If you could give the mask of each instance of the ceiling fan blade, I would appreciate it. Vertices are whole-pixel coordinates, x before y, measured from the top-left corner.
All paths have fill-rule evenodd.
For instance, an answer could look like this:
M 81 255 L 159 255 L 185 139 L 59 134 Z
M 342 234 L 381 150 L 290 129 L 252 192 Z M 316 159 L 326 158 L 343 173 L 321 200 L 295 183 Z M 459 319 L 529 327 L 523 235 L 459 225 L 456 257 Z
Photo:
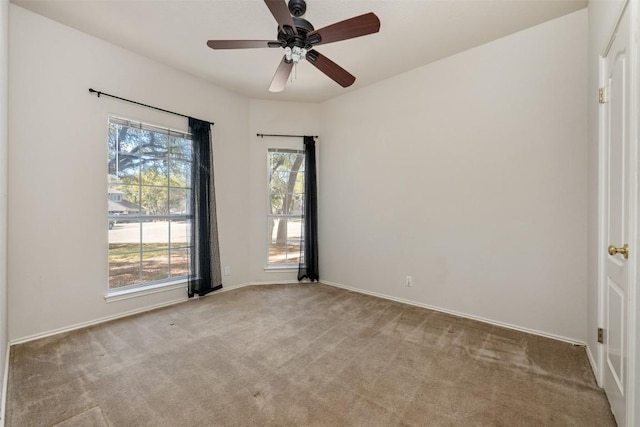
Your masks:
M 208 46 L 213 49 L 235 49 L 258 48 L 267 48 L 282 47 L 282 43 L 280 41 L 262 40 L 209 40 L 207 43 Z
M 297 35 L 297 31 L 292 17 L 288 8 L 287 3 L 283 0 L 264 0 L 267 6 L 278 23 L 282 31 L 290 35 Z
M 293 62 L 286 62 L 286 58 L 287 57 L 283 56 L 282 60 L 276 71 L 276 72 L 271 82 L 269 89 L 270 92 L 279 92 L 283 91 L 285 87 L 290 74 L 293 67 Z
M 336 23 L 308 33 L 307 38 L 308 42 L 313 45 L 325 44 L 358 37 L 378 32 L 380 28 L 380 19 L 373 13 L 369 13 L 342 21 Z
M 355 82 L 356 78 L 344 69 L 329 59 L 325 56 L 314 50 L 307 53 L 306 58 L 309 62 L 337 83 L 343 87 L 347 87 L 352 85 Z

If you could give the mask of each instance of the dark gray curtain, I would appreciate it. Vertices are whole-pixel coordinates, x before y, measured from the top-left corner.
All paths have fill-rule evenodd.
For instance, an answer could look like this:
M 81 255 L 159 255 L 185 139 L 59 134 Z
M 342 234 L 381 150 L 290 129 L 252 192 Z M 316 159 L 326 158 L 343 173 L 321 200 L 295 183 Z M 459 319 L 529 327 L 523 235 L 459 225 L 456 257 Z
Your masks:
M 189 117 L 189 128 L 193 138 L 191 188 L 190 200 L 192 213 L 192 220 L 190 240 L 190 268 L 188 284 L 188 297 L 196 295 L 203 296 L 222 287 L 222 283 L 216 214 L 212 151 L 210 123 Z
M 301 261 L 299 265 L 298 280 L 306 278 L 312 281 L 319 280 L 318 259 L 318 239 L 317 196 L 316 166 L 315 145 L 315 141 L 313 137 L 309 136 L 304 136 L 305 170 L 305 190 L 304 217 L 304 226 L 303 241 L 301 247 Z

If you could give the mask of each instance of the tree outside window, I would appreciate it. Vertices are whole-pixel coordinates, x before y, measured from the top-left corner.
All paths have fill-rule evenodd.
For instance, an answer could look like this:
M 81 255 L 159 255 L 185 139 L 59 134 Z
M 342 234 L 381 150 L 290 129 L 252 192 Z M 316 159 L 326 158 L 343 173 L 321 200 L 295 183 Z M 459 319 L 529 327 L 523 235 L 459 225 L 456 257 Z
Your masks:
M 112 116 L 109 118 L 108 163 L 109 267 L 109 288 L 117 288 L 186 278 L 188 274 L 189 238 L 191 212 L 189 204 L 192 142 L 189 134 L 160 128 Z
M 305 173 L 304 168 L 304 152 L 299 150 L 269 149 L 269 190 L 268 237 L 268 258 L 267 265 L 283 266 L 289 264 L 298 264 L 300 259 L 303 224 L 304 186 Z

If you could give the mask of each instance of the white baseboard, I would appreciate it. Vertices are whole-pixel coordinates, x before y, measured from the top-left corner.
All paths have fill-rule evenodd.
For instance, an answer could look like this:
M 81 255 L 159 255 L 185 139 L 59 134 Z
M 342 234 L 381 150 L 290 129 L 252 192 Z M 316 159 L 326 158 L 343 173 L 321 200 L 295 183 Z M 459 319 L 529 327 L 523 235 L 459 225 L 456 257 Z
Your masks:
M 586 347 L 586 351 L 588 360 L 593 372 L 595 379 L 599 386 L 601 385 L 598 382 L 599 377 L 598 366 L 589 346 L 587 344 Z
M 585 342 L 562 336 L 519 326 L 457 311 L 383 294 L 328 281 L 322 280 L 321 283 L 338 288 L 369 295 L 381 298 L 424 308 L 474 320 L 502 327 L 532 334 L 586 347 L 588 358 L 597 375 L 597 367 L 590 351 Z M 154 305 L 128 311 L 109 316 L 56 329 L 16 339 L 10 341 L 7 351 L 11 345 L 15 345 L 58 334 L 67 332 L 125 317 L 187 301 L 189 297 L 185 296 L 180 298 Z M 302 283 L 296 280 L 276 280 L 272 281 L 252 281 L 224 287 L 217 291 L 206 295 L 205 297 L 214 296 L 221 293 L 249 286 L 253 286 Z
M 188 299 L 186 295 L 184 297 L 161 303 L 132 310 L 84 322 L 79 323 L 65 327 L 55 329 L 12 340 L 10 340 L 9 345 L 15 345 L 55 335 L 110 321 L 129 316 L 164 307 L 187 301 Z
M 106 322 L 160 308 L 187 301 L 190 299 L 186 296 L 157 304 L 136 309 L 88 321 L 27 336 L 15 339 L 9 341 L 9 346 L 19 344 L 63 333 Z M 286 280 L 284 281 L 252 281 L 228 286 L 226 285 L 218 291 L 212 292 L 203 297 L 214 296 L 221 293 L 249 286 L 257 285 L 292 284 L 300 282 L 293 280 Z M 196 299 L 201 297 L 195 296 Z
M 214 296 L 226 292 L 250 286 L 272 285 L 287 284 L 294 284 L 301 283 L 295 280 L 279 280 L 277 281 L 253 281 L 232 285 L 225 285 L 220 289 L 214 292 L 212 292 L 204 296 L 205 297 Z
M 216 291 L 206 294 L 204 297 L 214 296 L 225 292 L 249 286 L 252 284 L 249 282 L 244 282 L 246 283 L 242 283 L 234 285 L 225 285 L 220 289 Z M 197 295 L 195 298 L 199 298 Z
M 295 280 L 289 280 L 267 281 L 254 281 L 250 282 L 250 285 L 254 285 L 258 286 L 263 285 L 270 285 L 289 284 L 310 283 L 312 283 L 308 280 L 306 279 L 301 281 Z
M 280 280 L 258 281 L 252 281 L 234 285 L 224 287 L 218 291 L 206 295 L 206 296 L 215 295 L 220 293 L 237 289 L 249 286 L 277 285 L 295 284 L 304 283 L 312 283 L 306 279 L 301 281 L 295 280 Z
M 518 331 L 566 342 L 575 345 L 586 346 L 585 342 L 562 336 L 520 326 L 485 318 L 440 307 L 395 297 L 366 290 L 352 287 L 332 282 L 321 280 L 321 283 L 347 290 L 377 297 L 428 309 L 457 316 L 474 320 Z
M 5 427 L 6 409 L 7 391 L 8 385 L 9 365 L 10 347 L 9 343 L 7 346 L 3 378 L 2 387 L 2 392 L 0 406 L 0 427 Z

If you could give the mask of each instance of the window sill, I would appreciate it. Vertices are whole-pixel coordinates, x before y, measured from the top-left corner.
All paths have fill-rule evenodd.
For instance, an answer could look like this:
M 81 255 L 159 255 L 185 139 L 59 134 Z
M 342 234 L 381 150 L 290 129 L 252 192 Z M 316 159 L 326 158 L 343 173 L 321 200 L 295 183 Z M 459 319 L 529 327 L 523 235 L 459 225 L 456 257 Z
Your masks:
M 114 290 L 107 292 L 104 298 L 107 303 L 119 301 L 138 297 L 163 292 L 170 291 L 176 289 L 186 288 L 187 283 L 183 278 L 182 280 L 154 284 L 122 290 Z
M 288 265 L 284 266 L 266 266 L 263 270 L 268 273 L 291 272 L 297 272 L 299 268 L 298 269 L 298 265 Z

